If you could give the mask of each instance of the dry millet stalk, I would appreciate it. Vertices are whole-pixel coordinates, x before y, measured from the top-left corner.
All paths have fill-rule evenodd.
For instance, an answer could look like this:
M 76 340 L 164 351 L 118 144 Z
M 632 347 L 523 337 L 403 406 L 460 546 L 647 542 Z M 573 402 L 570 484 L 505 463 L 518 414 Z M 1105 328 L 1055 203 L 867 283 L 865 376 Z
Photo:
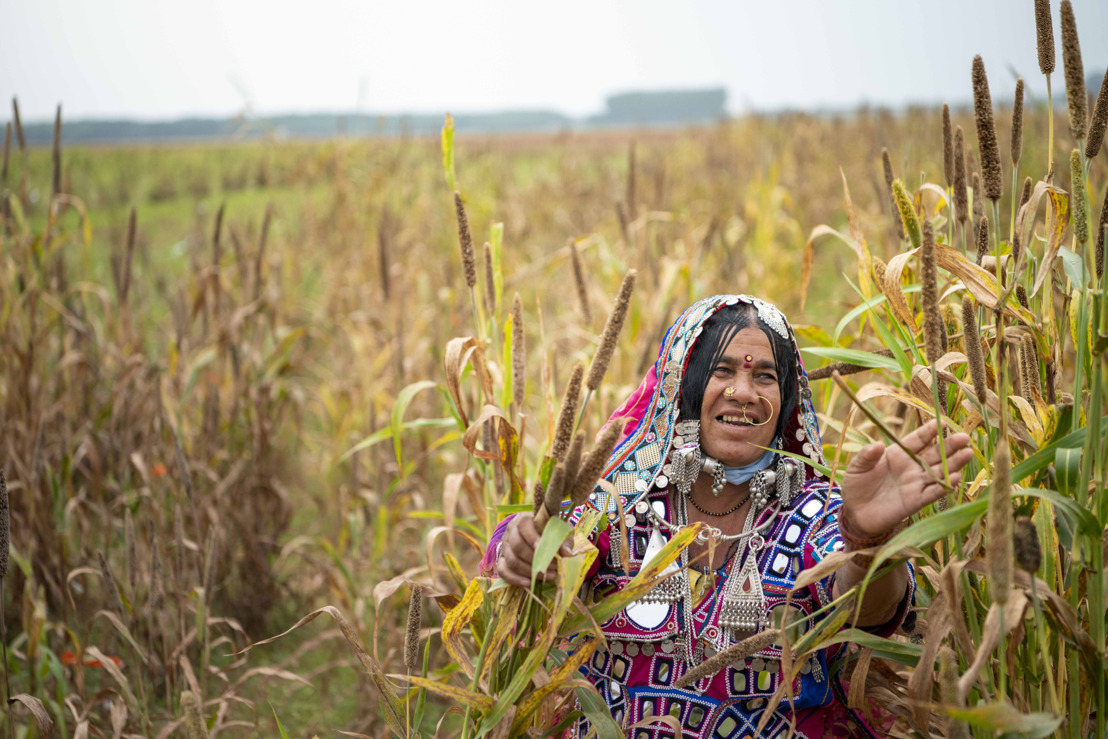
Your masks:
M 636 145 L 634 139 L 629 143 L 628 162 L 628 175 L 626 187 L 626 199 L 628 210 L 632 217 L 635 217 L 637 213 L 636 192 Z
M 1035 12 L 1037 48 L 1038 56 L 1038 61 L 1041 72 L 1045 75 L 1051 74 L 1055 68 L 1055 55 L 1054 40 L 1049 0 L 1035 0 L 1034 4 Z
M 26 149 L 26 144 L 24 132 L 21 123 L 21 117 L 17 99 L 13 97 L 12 103 L 13 105 L 13 122 L 17 137 L 19 148 L 22 151 Z
M 1061 0 L 1061 21 L 1062 51 L 1071 136 L 1076 140 L 1084 139 L 1087 131 L 1088 103 L 1079 41 L 1071 1 Z
M 954 183 L 954 164 L 953 137 L 950 114 L 949 105 L 944 103 L 942 109 L 943 158 L 944 170 L 944 176 L 947 183 L 948 187 L 952 187 Z
M 1011 457 L 1007 439 L 1002 438 L 999 442 L 994 462 L 993 483 L 988 506 L 986 528 L 986 561 L 991 593 L 993 602 L 1003 607 L 1007 602 L 1012 583 L 1013 561 L 1013 516 L 1011 506 Z
M 176 570 L 174 574 L 176 581 L 180 584 L 184 584 L 185 572 L 185 553 L 182 510 L 178 503 L 175 507 L 175 558 Z
M 563 461 L 571 443 L 580 398 L 582 382 L 584 374 L 584 367 L 581 362 L 577 362 L 574 367 L 560 409 L 550 455 L 557 461 Z
M 902 241 L 905 237 L 904 225 L 900 217 L 898 217 L 899 207 L 896 195 L 893 189 L 894 175 L 891 163 L 891 159 L 887 148 L 882 148 L 882 159 L 883 171 L 886 185 L 889 190 L 893 209 L 893 216 L 895 224 L 897 236 Z
M 988 254 L 990 250 L 989 239 L 989 224 L 987 215 L 982 215 L 978 224 L 976 239 L 976 262 L 979 266 L 982 265 L 984 256 Z
M 127 566 L 127 574 L 129 590 L 129 597 L 133 601 L 135 597 L 135 592 L 137 581 L 137 567 L 136 546 L 132 513 L 130 508 L 125 509 L 124 528 L 125 549 Z
M 187 690 L 181 693 L 180 702 L 183 711 L 188 739 L 208 739 L 209 735 L 201 710 L 199 698 L 191 691 Z
M 1013 545 L 1016 564 L 1021 569 L 1032 574 L 1036 573 L 1040 567 L 1042 555 L 1041 547 L 1035 524 L 1030 517 L 1017 517 L 1014 523 Z
M 1106 69 L 1105 76 L 1101 84 L 1090 123 L 1086 141 L 1085 155 L 1088 160 L 1094 159 L 1099 152 L 1104 139 L 1106 127 L 1108 127 L 1108 69 Z
M 966 354 L 975 395 L 980 403 L 985 403 L 987 394 L 986 375 L 985 366 L 977 324 L 977 311 L 971 296 L 963 295 L 962 311 L 963 336 Z
M 919 254 L 921 273 L 921 291 L 923 315 L 923 328 L 925 352 L 929 364 L 934 365 L 942 356 L 942 338 L 945 334 L 942 318 L 938 306 L 938 280 L 933 227 L 930 220 L 924 220 L 922 231 L 922 246 Z
M 3 148 L 2 163 L 0 166 L 0 184 L 6 184 L 7 180 L 10 159 L 11 137 L 11 124 L 10 122 L 5 125 L 5 132 Z
M 0 582 L 1 584 L 7 572 L 10 553 L 10 522 L 9 497 L 6 485 L 6 479 L 2 468 L 0 468 Z
M 152 535 L 148 538 L 151 543 L 151 570 L 149 588 L 149 604 L 152 614 L 160 610 L 165 597 L 162 568 L 162 562 L 157 540 L 153 534 L 153 528 L 152 523 L 147 532 Z
M 1002 187 L 1002 176 L 998 141 L 996 131 L 987 76 L 982 58 L 978 54 L 973 61 L 972 75 L 974 99 L 975 117 L 984 186 L 984 194 L 989 200 L 997 201 L 1001 197 Z
M 416 583 L 411 585 L 411 591 L 407 619 L 404 649 L 404 659 L 406 668 L 409 674 L 418 672 L 419 642 L 423 593 L 423 586 Z
M 1017 209 L 1017 214 L 1030 199 L 1033 185 L 1031 178 L 1028 175 L 1025 179 L 1019 202 Z M 1022 247 L 1020 237 L 1019 229 L 1014 229 L 1012 244 L 1012 261 L 1018 264 Z
M 742 660 L 774 643 L 781 635 L 781 631 L 777 629 L 767 629 L 725 649 L 688 671 L 674 683 L 674 687 L 679 689 L 687 687 L 703 678 L 714 674 L 725 667 L 735 662 Z
M 617 341 L 630 304 L 630 300 L 634 289 L 637 273 L 633 268 L 626 273 L 612 311 L 609 315 L 600 340 L 599 348 L 594 356 L 587 375 L 586 386 L 590 391 L 595 391 L 599 388 L 615 350 Z
M 490 242 L 485 242 L 483 249 L 483 258 L 485 285 L 483 292 L 485 305 L 488 315 L 493 317 L 496 313 L 496 305 L 495 280 Z
M 984 214 L 984 210 L 982 194 L 982 188 L 980 178 L 977 172 L 973 172 L 971 181 L 972 189 L 974 194 L 973 199 L 973 217 L 975 223 L 979 223 Z
M 56 111 L 56 116 L 54 126 L 52 156 L 52 165 L 53 169 L 52 180 L 52 197 L 60 194 L 62 190 L 61 171 L 61 105 L 59 104 Z
M 1104 268 L 1105 232 L 1108 227 L 1108 189 L 1106 189 L 1104 201 L 1102 205 L 1096 233 L 1095 260 L 1096 273 L 1099 279 L 1103 274 Z
M 513 402 L 518 413 L 522 412 L 526 382 L 525 365 L 526 350 L 523 323 L 523 313 L 522 302 L 519 294 L 515 293 L 513 298 L 512 327 L 512 346 L 511 351 Z
M 1076 242 L 1080 245 L 1085 245 L 1088 241 L 1088 226 L 1085 179 L 1080 152 L 1075 148 L 1071 153 L 1070 160 L 1073 212 L 1072 220 Z
M 120 271 L 119 282 L 119 297 L 121 303 L 126 304 L 128 300 L 132 272 L 134 248 L 137 232 L 137 211 L 133 206 L 129 216 L 124 258 Z
M 617 201 L 616 206 L 617 215 L 625 245 L 630 245 L 631 241 L 630 234 L 630 223 L 625 204 L 621 201 Z
M 969 206 L 967 177 L 964 144 L 964 133 L 961 126 L 957 126 L 955 130 L 954 145 L 954 195 L 956 218 L 959 223 L 964 226 L 969 214 Z
M 944 645 L 940 649 L 938 657 L 939 663 L 939 669 L 938 673 L 940 697 L 943 704 L 952 707 L 962 707 L 964 702 L 961 696 L 959 688 L 959 664 L 955 652 L 948 646 Z M 944 735 L 952 739 L 967 739 L 971 736 L 965 723 L 946 716 Z
M 585 281 L 583 267 L 578 249 L 575 240 L 570 238 L 568 244 L 571 256 L 573 271 L 579 300 L 582 310 L 586 322 L 591 322 L 591 313 Z
M 102 552 L 97 552 L 98 560 L 101 573 L 103 579 L 108 593 L 111 606 L 121 615 L 125 613 L 119 591 L 114 577 Z
M 209 530 L 205 545 L 204 571 L 203 574 L 202 586 L 205 592 L 205 598 L 210 602 L 212 598 L 212 591 L 214 584 L 216 567 L 215 567 L 218 557 L 219 537 L 219 533 L 217 525 L 213 525 Z
M 1023 78 L 1017 78 L 1012 114 L 1012 127 L 1010 147 L 1010 154 L 1013 167 L 1017 165 L 1020 160 L 1022 149 L 1023 121 L 1024 83 Z
M 460 192 L 455 191 L 454 196 L 458 233 L 464 272 L 467 286 L 471 289 L 475 287 L 477 279 L 474 248 L 464 204 Z
M 913 247 L 917 249 L 921 247 L 922 239 L 919 220 L 911 199 L 900 180 L 894 180 L 892 187 L 894 200 L 902 222 L 904 231 Z
M 844 376 L 872 370 L 874 368 L 840 361 L 822 367 L 816 368 L 808 373 L 808 377 L 809 381 L 815 381 L 825 379 L 830 377 L 836 372 Z M 877 356 L 893 357 L 893 352 L 889 349 L 883 349 L 872 353 Z
M 604 428 L 599 437 L 583 460 L 570 494 L 574 507 L 584 504 L 588 497 L 594 490 L 597 482 L 602 474 L 621 435 L 624 427 L 623 419 L 615 419 Z

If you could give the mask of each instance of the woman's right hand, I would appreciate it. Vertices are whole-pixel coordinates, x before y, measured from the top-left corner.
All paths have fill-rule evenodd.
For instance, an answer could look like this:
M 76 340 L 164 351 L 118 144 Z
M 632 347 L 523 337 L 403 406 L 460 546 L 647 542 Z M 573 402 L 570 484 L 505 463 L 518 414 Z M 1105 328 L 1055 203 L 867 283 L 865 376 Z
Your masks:
M 518 513 L 510 520 L 505 534 L 501 541 L 500 550 L 496 563 L 497 573 L 500 577 L 510 584 L 526 588 L 530 587 L 533 558 L 541 535 L 535 525 L 533 513 Z M 555 563 L 552 562 L 546 572 L 539 575 L 540 579 L 549 579 L 555 577 Z M 562 556 L 569 556 L 571 552 L 570 544 L 567 540 L 562 546 L 559 552 Z

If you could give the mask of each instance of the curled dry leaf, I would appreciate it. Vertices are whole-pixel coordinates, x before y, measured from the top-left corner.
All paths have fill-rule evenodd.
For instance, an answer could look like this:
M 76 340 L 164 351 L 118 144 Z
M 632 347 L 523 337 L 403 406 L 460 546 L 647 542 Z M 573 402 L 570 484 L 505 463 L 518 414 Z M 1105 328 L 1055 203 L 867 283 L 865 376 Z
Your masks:
M 54 737 L 54 721 L 50 714 L 40 699 L 28 694 L 18 694 L 9 697 L 9 703 L 19 703 L 25 706 L 30 712 L 34 718 L 39 733 L 46 737 Z M 8 717 L 12 718 L 11 712 Z

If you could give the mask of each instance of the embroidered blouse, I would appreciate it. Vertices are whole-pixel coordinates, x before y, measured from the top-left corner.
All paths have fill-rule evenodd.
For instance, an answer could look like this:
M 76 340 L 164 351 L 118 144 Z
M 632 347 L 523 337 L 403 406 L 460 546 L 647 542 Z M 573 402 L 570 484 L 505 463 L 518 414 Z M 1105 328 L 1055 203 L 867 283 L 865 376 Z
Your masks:
M 679 644 L 685 616 L 681 598 L 671 601 L 632 605 L 601 626 L 608 642 L 606 650 L 598 650 L 581 670 L 607 703 L 617 723 L 630 728 L 654 716 L 671 715 L 681 724 L 684 738 L 755 736 L 764 708 L 783 680 L 780 644 L 774 644 L 684 689 L 673 684 L 692 667 L 682 656 Z M 811 616 L 831 602 L 834 573 L 787 597 L 799 574 L 843 546 L 835 519 L 842 500 L 824 481 L 812 481 L 788 510 L 766 509 L 756 523 L 776 519 L 767 526 L 766 545 L 756 554 L 771 626 L 788 626 L 792 642 L 824 616 Z M 829 667 L 838 650 L 822 650 L 806 660 L 793 686 L 793 710 L 785 703 L 776 710 L 761 735 L 771 738 L 786 735 L 794 717 L 797 737 L 870 736 L 872 731 L 846 706 L 841 685 Z M 640 512 L 628 516 L 627 568 L 623 563 L 619 529 L 612 526 L 594 538 L 599 554 L 584 595 L 595 600 L 624 588 L 643 564 L 653 527 L 650 517 Z M 719 626 L 722 593 L 732 564 L 729 560 L 712 573 L 692 572 L 694 652 L 698 659 L 710 658 L 718 649 L 736 641 Z M 888 636 L 900 626 L 913 599 L 915 582 L 913 577 L 893 619 L 869 631 Z M 631 739 L 657 739 L 675 736 L 667 724 L 657 722 L 628 731 Z M 667 521 L 675 520 L 666 490 L 651 492 L 645 500 Z M 481 567 L 484 574 L 495 574 L 495 551 L 506 527 L 506 521 L 497 529 Z M 573 736 L 586 736 L 589 724 L 584 718 L 574 727 Z M 741 554 L 746 547 L 732 548 Z

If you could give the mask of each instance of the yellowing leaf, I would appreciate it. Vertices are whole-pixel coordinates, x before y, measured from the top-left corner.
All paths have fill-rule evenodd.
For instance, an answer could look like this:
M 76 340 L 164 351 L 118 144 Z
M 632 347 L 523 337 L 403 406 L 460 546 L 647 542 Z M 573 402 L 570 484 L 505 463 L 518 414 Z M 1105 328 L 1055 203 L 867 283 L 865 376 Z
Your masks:
M 414 685 L 457 702 L 482 714 L 487 713 L 492 707 L 494 703 L 492 699 L 487 696 L 464 689 L 460 687 L 416 676 L 405 678 Z
M 598 639 L 594 638 L 587 641 L 565 660 L 551 675 L 548 683 L 531 694 L 519 707 L 511 729 L 511 736 L 517 736 L 530 716 L 537 710 L 543 700 L 552 693 L 560 689 L 577 674 L 578 670 L 592 655 L 602 642 Z
M 462 631 L 470 622 L 474 614 L 484 601 L 484 593 L 477 578 L 471 580 L 462 599 L 457 606 L 450 610 L 444 618 L 441 635 L 444 646 L 457 664 L 472 678 L 474 674 L 474 669 L 469 657 L 465 652 L 460 636 Z

